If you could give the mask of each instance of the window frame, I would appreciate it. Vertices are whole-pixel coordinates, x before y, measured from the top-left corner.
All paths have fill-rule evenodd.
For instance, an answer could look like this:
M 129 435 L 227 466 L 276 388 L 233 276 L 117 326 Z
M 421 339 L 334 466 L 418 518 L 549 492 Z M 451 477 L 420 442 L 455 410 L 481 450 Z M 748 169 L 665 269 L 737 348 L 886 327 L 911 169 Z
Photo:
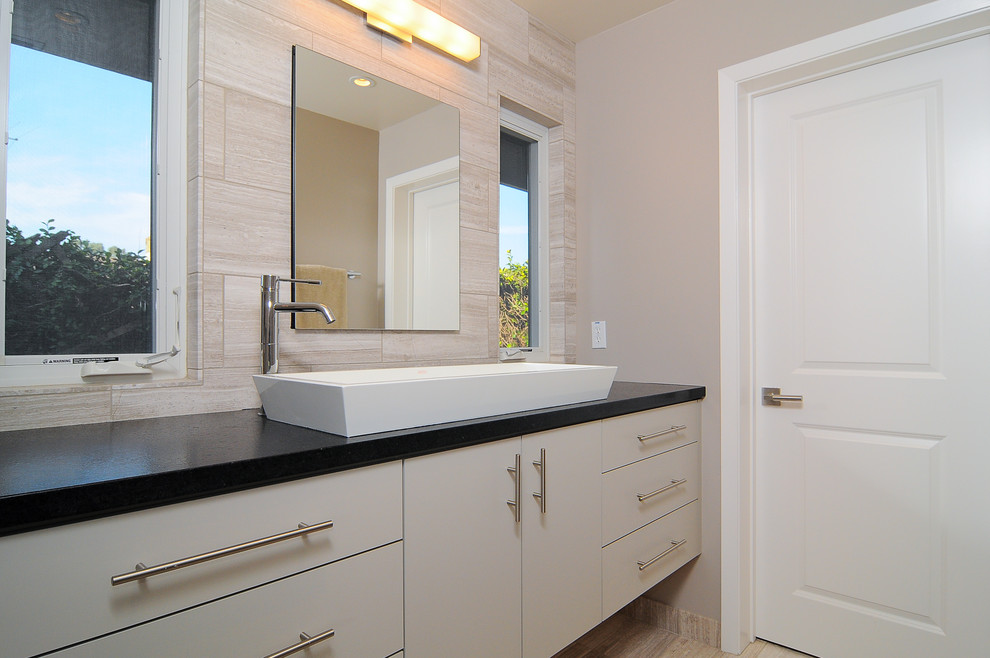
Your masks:
M 499 347 L 499 360 L 507 361 L 547 362 L 550 358 L 550 343 L 549 243 L 549 127 L 502 107 L 499 116 L 500 132 L 507 131 L 533 141 L 535 148 L 536 167 L 531 167 L 530 212 L 530 254 L 526 257 L 529 262 L 531 345 L 527 347 Z M 536 174 L 535 181 L 531 180 L 533 170 Z M 532 345 L 534 334 L 536 338 L 536 345 Z
M 179 350 L 178 354 L 155 365 L 150 374 L 138 374 L 140 382 L 185 378 L 186 374 L 186 311 L 187 293 L 186 270 L 187 231 L 186 224 L 186 70 L 188 31 L 188 3 L 178 0 L 158 0 L 158 30 L 156 83 L 154 87 L 154 124 L 152 130 L 154 149 L 152 199 L 153 327 L 153 349 L 160 353 Z M 6 246 L 4 241 L 0 248 L 0 387 L 43 385 L 50 384 L 113 383 L 122 379 L 109 376 L 81 379 L 82 364 L 45 363 L 51 355 L 12 356 L 5 354 Z M 0 84 L 0 117 L 4 130 L 3 150 L 0 156 L 0 208 L 6 208 L 7 149 L 12 17 L 14 0 L 0 0 L 0 69 L 8 74 L 6 84 Z M 59 360 L 76 357 L 117 356 L 120 364 L 129 365 L 152 354 L 140 354 L 72 355 L 56 355 Z

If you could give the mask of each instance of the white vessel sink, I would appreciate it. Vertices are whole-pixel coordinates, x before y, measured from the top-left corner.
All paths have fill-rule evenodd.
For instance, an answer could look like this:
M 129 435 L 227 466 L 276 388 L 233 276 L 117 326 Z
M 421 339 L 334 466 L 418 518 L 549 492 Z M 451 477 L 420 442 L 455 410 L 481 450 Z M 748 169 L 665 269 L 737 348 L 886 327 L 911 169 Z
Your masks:
M 561 364 L 500 363 L 492 364 L 255 375 L 254 381 L 269 419 L 351 437 L 367 434 L 576 403 L 607 398 L 617 367 Z

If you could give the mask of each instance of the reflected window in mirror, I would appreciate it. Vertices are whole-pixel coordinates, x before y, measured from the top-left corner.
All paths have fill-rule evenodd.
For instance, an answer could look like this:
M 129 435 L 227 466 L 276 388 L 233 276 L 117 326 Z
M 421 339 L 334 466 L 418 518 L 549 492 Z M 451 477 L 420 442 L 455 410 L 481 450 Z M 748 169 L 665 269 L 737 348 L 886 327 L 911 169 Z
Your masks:
M 0 60 L 6 73 L 7 102 L 3 107 L 9 137 L 4 151 L 2 201 L 6 222 L 3 256 L 6 273 L 0 311 L 3 322 L 0 385 L 79 381 L 85 363 L 129 362 L 182 343 L 178 331 L 185 248 L 181 223 L 185 177 L 181 167 L 184 137 L 179 129 L 186 104 L 181 72 L 184 68 L 185 10 L 157 0 L 134 0 L 122 5 L 95 0 L 75 0 L 69 4 L 42 0 L 13 3 L 3 0 L 1 22 L 4 47 Z M 156 368 L 158 376 L 174 377 L 185 372 L 175 361 Z
M 331 326 L 307 313 L 294 316 L 294 328 L 332 331 L 355 329 L 454 330 L 459 328 L 459 111 L 447 104 L 299 46 L 294 47 L 293 98 L 293 269 L 296 278 L 320 281 L 320 285 L 294 284 L 294 300 L 325 303 L 338 318 Z
M 548 360 L 549 325 L 548 246 L 548 128 L 503 108 L 500 115 L 499 274 L 499 346 L 501 359 Z

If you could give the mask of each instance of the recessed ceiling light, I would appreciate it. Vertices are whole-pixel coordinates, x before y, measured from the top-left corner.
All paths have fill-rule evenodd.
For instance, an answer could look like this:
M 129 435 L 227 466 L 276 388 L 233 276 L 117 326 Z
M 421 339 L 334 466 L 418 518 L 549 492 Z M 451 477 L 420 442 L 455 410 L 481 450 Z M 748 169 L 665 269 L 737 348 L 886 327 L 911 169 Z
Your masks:
M 359 87 L 365 87 L 363 88 L 372 87 L 375 85 L 375 81 L 369 78 L 358 76 L 353 76 L 348 79 L 351 83 Z
M 63 9 L 57 9 L 54 14 L 55 18 L 59 21 L 69 25 L 75 26 L 89 23 L 88 19 L 83 15 L 74 11 Z

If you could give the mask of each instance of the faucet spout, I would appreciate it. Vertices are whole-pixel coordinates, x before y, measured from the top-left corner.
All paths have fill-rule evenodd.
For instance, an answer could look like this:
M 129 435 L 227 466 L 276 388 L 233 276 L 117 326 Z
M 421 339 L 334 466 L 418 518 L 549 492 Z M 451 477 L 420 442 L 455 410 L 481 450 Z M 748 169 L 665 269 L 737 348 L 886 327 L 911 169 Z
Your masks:
M 274 312 L 316 312 L 322 314 L 328 325 L 337 321 L 331 309 L 324 304 L 312 302 L 276 302 L 274 305 Z
M 308 302 L 279 302 L 279 281 L 285 281 L 305 283 L 320 285 L 320 281 L 288 279 L 281 279 L 275 275 L 263 275 L 261 290 L 261 334 L 262 374 L 273 374 L 278 372 L 278 339 L 279 327 L 277 319 L 278 313 L 315 312 L 320 313 L 329 325 L 336 321 L 335 317 L 331 309 L 322 303 Z

